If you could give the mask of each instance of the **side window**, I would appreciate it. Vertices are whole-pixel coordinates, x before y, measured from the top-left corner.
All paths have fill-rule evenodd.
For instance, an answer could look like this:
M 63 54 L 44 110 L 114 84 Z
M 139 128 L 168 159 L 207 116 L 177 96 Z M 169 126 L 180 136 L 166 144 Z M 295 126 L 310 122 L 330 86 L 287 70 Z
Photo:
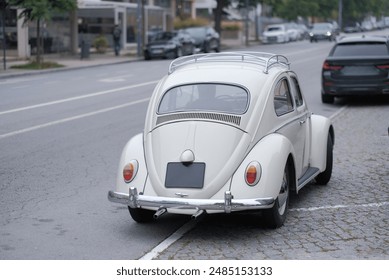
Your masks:
M 279 81 L 276 86 L 274 92 L 274 106 L 277 116 L 280 116 L 287 113 L 291 111 L 293 111 L 293 104 L 289 87 L 287 80 L 284 78 Z
M 295 97 L 295 103 L 297 107 L 302 106 L 304 102 L 303 101 L 303 100 L 300 88 L 298 81 L 295 77 L 292 77 L 293 84 L 295 89 L 295 94 L 294 99 Z

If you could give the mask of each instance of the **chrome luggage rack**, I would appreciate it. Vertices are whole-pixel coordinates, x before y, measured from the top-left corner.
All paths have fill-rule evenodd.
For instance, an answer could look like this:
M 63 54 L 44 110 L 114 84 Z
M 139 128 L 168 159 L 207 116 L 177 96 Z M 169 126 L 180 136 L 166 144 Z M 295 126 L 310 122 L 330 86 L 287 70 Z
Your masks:
M 222 52 L 220 53 L 196 54 L 194 55 L 181 57 L 176 59 L 171 62 L 169 67 L 168 74 L 172 73 L 177 69 L 183 66 L 196 63 L 213 62 L 243 62 L 250 63 L 263 66 L 264 68 L 263 72 L 267 74 L 270 68 L 277 65 L 290 69 L 290 64 L 288 59 L 283 55 L 269 53 L 259 52 Z

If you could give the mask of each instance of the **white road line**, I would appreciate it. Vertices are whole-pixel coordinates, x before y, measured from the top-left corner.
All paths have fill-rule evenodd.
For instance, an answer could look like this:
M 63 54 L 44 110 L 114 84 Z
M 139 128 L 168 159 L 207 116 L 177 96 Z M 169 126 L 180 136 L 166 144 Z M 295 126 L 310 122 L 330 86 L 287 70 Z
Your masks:
M 156 81 L 152 81 L 138 84 L 119 88 L 103 91 L 74 97 L 43 103 L 38 104 L 19 108 L 9 110 L 0 112 L 0 116 L 1 115 L 18 112 L 47 106 L 59 104 L 72 101 L 103 95 L 108 94 L 115 92 L 122 91 L 130 89 L 149 85 L 154 84 L 158 82 L 158 80 Z
M 342 107 L 338 110 L 332 115 L 329 117 L 332 121 L 333 120 L 340 115 L 343 111 L 347 109 L 348 105 L 346 105 Z
M 176 231 L 166 239 L 160 243 L 160 244 L 155 247 L 148 253 L 140 258 L 139 260 L 151 260 L 157 256 L 171 245 L 181 238 L 183 235 L 189 231 L 194 228 L 197 223 L 195 220 L 191 220 L 191 221 L 187 223 L 182 226 Z
M 321 210 L 335 209 L 348 208 L 376 208 L 384 206 L 389 205 L 389 202 L 382 202 L 378 203 L 374 203 L 351 205 L 336 205 L 332 206 L 330 205 L 317 207 L 299 208 L 295 208 L 289 209 L 289 211 L 294 212 L 309 212 Z
M 67 122 L 79 119 L 96 115 L 102 113 L 108 112 L 114 110 L 119 109 L 130 106 L 149 101 L 149 98 L 145 98 L 143 99 L 126 103 L 120 105 L 107 108 L 75 116 L 58 120 L 35 126 L 30 127 L 23 129 L 0 135 L 0 139 L 2 139 L 20 134 L 28 132 L 47 127 Z

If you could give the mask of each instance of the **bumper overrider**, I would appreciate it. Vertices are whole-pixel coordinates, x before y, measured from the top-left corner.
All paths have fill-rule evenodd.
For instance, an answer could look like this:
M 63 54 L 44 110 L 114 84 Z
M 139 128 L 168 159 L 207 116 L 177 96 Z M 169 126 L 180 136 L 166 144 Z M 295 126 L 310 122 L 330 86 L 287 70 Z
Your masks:
M 115 203 L 124 204 L 132 208 L 152 207 L 158 209 L 156 213 L 163 213 L 170 209 L 192 209 L 198 211 L 193 215 L 196 216 L 205 211 L 215 210 L 219 212 L 231 213 L 233 211 L 255 210 L 271 208 L 275 202 L 275 198 L 264 198 L 242 199 L 233 199 L 233 196 L 230 191 L 226 191 L 224 195 L 224 199 L 198 199 L 178 198 L 151 196 L 142 195 L 138 193 L 136 188 L 132 187 L 129 190 L 129 194 L 110 191 L 108 193 L 108 200 Z

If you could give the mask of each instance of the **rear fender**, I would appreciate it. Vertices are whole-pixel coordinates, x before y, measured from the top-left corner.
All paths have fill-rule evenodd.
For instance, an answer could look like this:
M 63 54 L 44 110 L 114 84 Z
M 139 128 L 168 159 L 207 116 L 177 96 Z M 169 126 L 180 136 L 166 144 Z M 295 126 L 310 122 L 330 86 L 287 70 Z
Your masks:
M 263 138 L 256 144 L 241 164 L 233 176 L 231 186 L 231 191 L 235 199 L 258 198 L 267 198 L 271 197 L 275 199 L 279 195 L 283 177 L 284 169 L 290 155 L 294 156 L 294 151 L 293 146 L 287 138 L 280 134 L 274 133 Z M 258 161 L 261 167 L 261 177 L 257 184 L 253 186 L 249 186 L 246 182 L 245 177 L 245 171 L 247 167 L 252 161 Z
M 317 167 L 321 172 L 325 170 L 326 166 L 327 156 L 327 143 L 328 135 L 330 134 L 334 143 L 335 139 L 334 130 L 331 123 L 330 119 L 323 116 L 317 115 L 311 115 L 312 130 L 311 153 L 311 157 L 310 161 L 311 167 Z
M 129 140 L 123 149 L 120 160 L 117 174 L 116 183 L 116 191 L 123 193 L 129 193 L 129 187 L 135 187 L 141 192 L 145 183 L 147 175 L 147 170 L 145 162 L 144 154 L 143 141 L 143 134 L 137 134 Z M 134 179 L 130 183 L 126 183 L 123 178 L 123 168 L 129 161 L 135 159 L 138 163 L 138 168 L 137 173 Z

